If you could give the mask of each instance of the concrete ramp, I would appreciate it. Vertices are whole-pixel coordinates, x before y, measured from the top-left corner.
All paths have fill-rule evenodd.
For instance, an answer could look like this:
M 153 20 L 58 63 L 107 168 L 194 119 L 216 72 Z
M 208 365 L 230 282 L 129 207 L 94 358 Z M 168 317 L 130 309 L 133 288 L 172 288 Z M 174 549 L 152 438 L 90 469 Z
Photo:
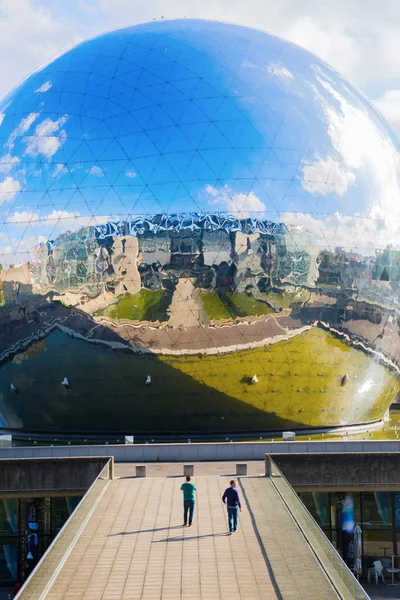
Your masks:
M 215 600 L 236 598 L 246 600 L 288 599 L 293 600 L 332 600 L 338 597 L 323 572 L 304 538 L 269 479 L 263 477 L 243 478 L 238 481 L 243 503 L 239 531 L 229 536 L 227 532 L 226 510 L 221 501 L 221 496 L 229 480 L 218 476 L 200 476 L 195 479 L 198 490 L 194 527 L 182 528 L 182 495 L 180 491 L 181 478 L 115 479 L 109 486 L 86 525 L 46 596 L 50 600 L 140 600 Z

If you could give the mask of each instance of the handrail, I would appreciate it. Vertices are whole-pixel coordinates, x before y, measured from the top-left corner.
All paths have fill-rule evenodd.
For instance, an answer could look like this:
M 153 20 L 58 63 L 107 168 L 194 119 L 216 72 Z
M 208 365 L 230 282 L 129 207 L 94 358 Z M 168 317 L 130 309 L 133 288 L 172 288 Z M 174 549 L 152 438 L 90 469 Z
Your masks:
M 44 600 L 58 574 L 77 541 L 86 524 L 109 485 L 113 475 L 113 458 L 110 458 L 107 462 L 81 500 L 69 519 L 65 523 L 15 597 L 15 600 Z
M 275 489 L 288 509 L 311 549 L 325 574 L 336 591 L 341 600 L 370 600 L 370 598 L 316 522 L 270 456 L 266 456 L 269 466 L 268 475 Z

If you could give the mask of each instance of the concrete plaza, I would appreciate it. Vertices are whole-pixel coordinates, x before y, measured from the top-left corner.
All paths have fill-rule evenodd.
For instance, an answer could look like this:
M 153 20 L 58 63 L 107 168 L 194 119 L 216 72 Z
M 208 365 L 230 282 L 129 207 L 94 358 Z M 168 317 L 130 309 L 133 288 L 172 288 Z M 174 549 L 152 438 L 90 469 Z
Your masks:
M 337 595 L 328 581 L 300 531 L 268 478 L 254 476 L 238 479 L 243 508 L 238 531 L 230 536 L 227 531 L 226 511 L 220 498 L 231 477 L 218 474 L 198 475 L 193 479 L 198 487 L 194 527 L 183 528 L 181 484 L 184 478 L 173 476 L 156 476 L 139 479 L 131 477 L 134 465 L 116 465 L 116 477 L 109 486 L 86 525 L 72 551 L 66 559 L 46 597 L 50 600 L 220 600 L 234 597 L 244 600 L 318 600 L 337 599 Z M 230 472 L 224 464 L 225 474 Z M 261 467 L 260 462 L 254 469 Z

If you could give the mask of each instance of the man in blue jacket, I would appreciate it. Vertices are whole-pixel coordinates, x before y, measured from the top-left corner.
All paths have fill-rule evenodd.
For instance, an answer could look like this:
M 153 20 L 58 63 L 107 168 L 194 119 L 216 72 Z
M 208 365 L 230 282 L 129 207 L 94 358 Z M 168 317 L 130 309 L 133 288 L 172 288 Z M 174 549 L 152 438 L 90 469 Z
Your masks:
M 236 488 L 236 481 L 231 479 L 230 483 L 230 487 L 226 489 L 222 497 L 222 501 L 227 505 L 228 519 L 229 532 L 232 533 L 237 530 L 238 522 L 238 511 L 242 511 L 241 503 L 238 492 Z

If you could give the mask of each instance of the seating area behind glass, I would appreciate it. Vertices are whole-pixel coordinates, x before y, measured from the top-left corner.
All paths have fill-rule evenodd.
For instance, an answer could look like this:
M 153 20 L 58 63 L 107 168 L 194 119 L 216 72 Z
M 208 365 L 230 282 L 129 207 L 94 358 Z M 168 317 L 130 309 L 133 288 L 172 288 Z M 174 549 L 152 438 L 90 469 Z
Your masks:
M 374 561 L 380 560 L 385 570 L 384 574 L 389 583 L 391 576 L 386 570 L 392 568 L 392 556 L 400 553 L 400 492 L 396 491 L 331 492 L 325 491 L 300 491 L 299 495 L 302 501 L 332 543 L 351 569 L 354 565 L 354 558 L 353 535 L 348 533 L 346 527 L 346 522 L 349 518 L 349 506 L 351 511 L 350 518 L 362 528 L 362 558 L 363 576 L 367 577 L 369 569 L 373 568 Z M 397 568 L 400 564 L 400 560 L 397 556 L 394 562 Z

